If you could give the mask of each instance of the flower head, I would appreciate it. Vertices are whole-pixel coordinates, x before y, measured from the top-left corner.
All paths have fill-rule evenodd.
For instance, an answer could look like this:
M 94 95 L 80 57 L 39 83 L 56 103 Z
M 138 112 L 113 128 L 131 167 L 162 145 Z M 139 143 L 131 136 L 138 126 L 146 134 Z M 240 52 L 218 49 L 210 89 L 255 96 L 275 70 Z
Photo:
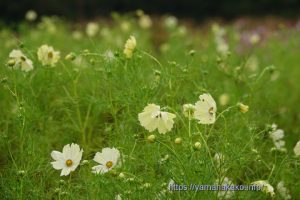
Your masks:
M 217 110 L 216 103 L 210 94 L 206 93 L 199 96 L 199 98 L 200 99 L 195 105 L 195 112 L 194 117 L 198 120 L 200 124 L 212 124 L 215 122 L 216 118 L 216 112 Z
M 94 22 L 91 22 L 87 24 L 86 29 L 86 34 L 90 37 L 94 37 L 99 31 L 99 26 L 98 24 Z
M 12 50 L 9 55 L 9 56 L 13 61 L 14 59 L 14 66 L 22 68 L 21 69 L 21 70 L 27 72 L 32 70 L 33 69 L 33 65 L 32 61 L 25 56 L 21 50 Z
M 61 176 L 67 176 L 71 171 L 75 171 L 75 170 L 79 164 L 82 157 L 83 150 L 81 149 L 80 151 L 80 148 L 78 144 L 77 144 L 71 143 L 73 144 L 68 144 L 63 147 L 63 151 L 62 152 L 54 151 L 51 152 L 51 157 L 56 161 L 51 162 L 52 165 L 54 169 L 58 170 L 62 170 L 61 172 Z
M 103 174 L 109 171 L 115 167 L 117 165 L 120 158 L 120 153 L 118 149 L 114 148 L 103 148 L 101 153 L 99 152 L 96 153 L 93 160 L 101 165 L 94 166 L 92 169 L 92 172 L 95 173 L 99 173 Z
M 191 104 L 184 104 L 183 107 L 183 112 L 184 116 L 190 118 L 188 119 L 192 119 L 194 116 L 195 109 L 195 105 Z
M 273 124 L 271 128 L 272 128 L 272 131 L 269 132 L 269 135 L 271 139 L 272 139 L 275 146 L 275 149 L 281 151 L 285 152 L 286 150 L 285 145 L 285 141 L 283 140 L 284 136 L 284 131 L 281 129 L 277 129 L 277 125 L 275 124 Z
M 251 184 L 259 186 L 262 188 L 261 190 L 266 193 L 272 195 L 270 196 L 274 196 L 275 195 L 274 190 L 274 188 L 267 182 L 269 181 L 262 180 L 258 180 L 260 181 L 256 181 Z
M 136 40 L 134 36 L 130 36 L 130 38 L 126 41 L 124 50 L 123 52 L 127 58 L 131 58 L 133 54 L 133 52 L 136 47 Z
M 300 141 L 298 141 L 293 150 L 294 150 L 294 152 L 296 156 L 300 156 Z
M 230 99 L 230 96 L 226 93 L 224 93 L 220 95 L 219 98 L 219 103 L 221 106 L 225 106 L 229 103 Z
M 288 200 L 291 199 L 291 196 L 288 189 L 286 188 L 284 183 L 285 182 L 281 181 L 277 184 L 277 190 L 280 195 L 284 200 Z
M 249 106 L 242 103 L 238 103 L 238 106 L 241 112 L 244 113 L 248 112 L 249 110 Z
M 234 194 L 234 190 L 222 190 L 218 191 L 218 195 L 217 193 L 218 198 L 223 199 L 232 199 L 232 198 Z M 225 177 L 222 179 L 217 179 L 216 182 L 217 185 L 221 185 L 225 187 L 225 186 L 228 187 L 233 186 L 233 183 L 229 178 Z
M 177 116 L 171 113 L 161 111 L 160 106 L 153 104 L 148 104 L 144 109 L 142 113 L 138 114 L 138 118 L 142 126 L 143 126 L 150 132 L 155 131 L 153 130 L 158 129 L 158 132 L 162 134 L 164 134 L 172 129 L 174 123 L 173 119 Z
M 151 16 L 146 15 L 142 15 L 139 19 L 139 22 L 138 22 L 141 28 L 146 29 L 150 28 L 152 25 L 152 21 L 150 17 Z
M 37 52 L 38 58 L 42 63 L 44 66 L 47 65 L 52 66 L 53 68 L 60 58 L 60 52 L 58 51 L 54 51 L 53 47 L 51 46 L 46 45 L 42 45 L 38 50 Z
M 33 10 L 30 10 L 26 12 L 25 16 L 26 20 L 31 21 L 35 21 L 37 17 L 37 13 Z

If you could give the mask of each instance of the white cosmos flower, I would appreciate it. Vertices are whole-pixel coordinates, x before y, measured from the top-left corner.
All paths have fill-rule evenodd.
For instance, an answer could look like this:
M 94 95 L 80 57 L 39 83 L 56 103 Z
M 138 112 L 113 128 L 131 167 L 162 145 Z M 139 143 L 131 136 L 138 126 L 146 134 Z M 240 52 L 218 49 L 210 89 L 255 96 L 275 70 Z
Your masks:
M 146 15 L 142 15 L 139 20 L 139 22 L 138 22 L 141 28 L 146 29 L 150 28 L 152 25 L 152 21 L 150 17 L 151 16 Z
M 33 65 L 32 61 L 25 56 L 21 50 L 12 50 L 9 55 L 9 57 L 13 59 L 15 61 L 15 65 L 16 67 L 20 67 L 22 71 L 23 71 L 27 72 L 32 70 L 33 69 Z
M 272 196 L 274 196 L 275 195 L 274 190 L 274 188 L 267 182 L 269 181 L 262 180 L 258 180 L 260 181 L 256 181 L 251 184 L 255 185 L 260 186 L 262 191 L 268 194 L 268 193 Z
M 36 20 L 37 16 L 37 14 L 34 10 L 30 10 L 26 12 L 25 16 L 26 20 L 31 21 L 32 21 Z
M 294 152 L 296 156 L 300 156 L 300 141 L 298 141 L 293 150 L 294 150 Z
M 184 104 L 183 107 L 183 112 L 184 116 L 190 119 L 192 119 L 194 116 L 195 109 L 195 105 L 191 104 Z
M 232 199 L 232 198 L 234 194 L 234 190 L 219 190 L 217 196 L 219 197 L 217 198 L 224 199 Z M 224 177 L 222 181 L 222 179 L 217 179 L 215 183 L 216 185 L 220 185 L 226 187 L 226 186 L 229 187 L 233 186 L 233 182 L 229 179 L 230 178 Z
M 270 132 L 269 133 L 270 138 L 272 139 L 276 150 L 278 150 L 284 152 L 286 151 L 285 145 L 285 141 L 283 140 L 284 136 L 284 131 L 281 129 L 277 129 L 277 125 L 276 124 L 272 124 L 272 131 Z
M 65 145 L 62 152 L 54 151 L 51 152 L 51 157 L 56 161 L 51 162 L 52 165 L 54 169 L 58 170 L 62 170 L 60 175 L 62 176 L 66 176 L 71 173 L 70 172 L 75 170 L 80 163 L 82 156 L 83 150 L 81 149 L 80 151 L 80 148 L 78 144 L 76 144 L 72 143 L 71 145 L 69 144 Z
M 37 52 L 38 58 L 41 61 L 44 66 L 47 65 L 52 66 L 52 67 L 57 63 L 60 58 L 60 52 L 58 51 L 54 51 L 53 47 L 51 46 L 46 45 L 42 45 L 38 50 Z
M 120 194 L 118 194 L 115 196 L 115 200 L 122 200 L 122 199 Z
M 125 46 L 123 52 L 127 58 L 131 58 L 133 54 L 133 52 L 136 47 L 136 40 L 134 36 L 130 36 L 130 38 L 126 41 Z
M 288 200 L 291 199 L 291 196 L 288 189 L 286 188 L 283 181 L 280 181 L 277 185 L 277 190 L 280 195 L 284 200 Z
M 206 93 L 199 96 L 199 98 L 200 99 L 195 105 L 195 115 L 194 117 L 198 120 L 200 124 L 211 124 L 215 123 L 216 117 L 216 113 L 217 109 L 215 100 L 214 100 L 210 94 Z
M 138 118 L 140 122 L 143 127 L 150 132 L 154 131 L 157 128 L 159 133 L 164 134 L 172 129 L 174 123 L 173 119 L 177 116 L 171 113 L 161 111 L 160 106 L 153 104 L 149 104 L 144 108 L 143 112 L 138 114 Z
M 89 22 L 86 27 L 86 34 L 91 37 L 94 37 L 99 31 L 99 25 L 97 23 L 93 22 Z
M 120 157 L 120 153 L 118 149 L 114 148 L 103 148 L 101 153 L 99 152 L 96 153 L 93 160 L 98 163 L 101 164 L 93 167 L 92 168 L 92 172 L 95 173 L 99 173 L 103 174 L 109 171 L 117 165 Z

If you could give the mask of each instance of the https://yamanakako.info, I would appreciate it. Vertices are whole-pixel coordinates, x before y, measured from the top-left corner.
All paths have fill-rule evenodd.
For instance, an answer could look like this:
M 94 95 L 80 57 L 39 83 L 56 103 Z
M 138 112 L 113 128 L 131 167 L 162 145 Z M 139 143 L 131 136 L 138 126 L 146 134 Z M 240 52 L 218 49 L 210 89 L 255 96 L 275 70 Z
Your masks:
M 206 185 L 194 184 L 192 183 L 188 185 L 182 184 L 170 184 L 168 187 L 169 191 L 258 191 L 262 190 L 262 187 L 259 185 Z

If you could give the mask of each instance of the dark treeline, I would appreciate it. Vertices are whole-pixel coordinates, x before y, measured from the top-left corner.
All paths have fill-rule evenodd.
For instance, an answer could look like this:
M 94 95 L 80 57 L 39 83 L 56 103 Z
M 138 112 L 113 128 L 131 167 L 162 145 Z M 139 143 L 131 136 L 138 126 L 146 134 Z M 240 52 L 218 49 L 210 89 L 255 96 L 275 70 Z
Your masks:
M 123 12 L 132 11 L 140 8 L 151 14 L 163 14 L 167 13 L 175 15 L 179 17 L 191 17 L 197 19 L 202 19 L 208 17 L 215 17 L 232 18 L 243 15 L 278 15 L 286 17 L 294 17 L 300 15 L 300 0 L 218 0 L 138 0 L 57 0 L 0 0 L 0 5 L 1 11 L 0 16 L 2 21 L 10 22 L 22 19 L 27 10 L 32 9 L 38 12 L 39 15 L 59 15 L 71 19 L 85 19 L 92 18 L 96 16 L 108 16 L 112 11 Z

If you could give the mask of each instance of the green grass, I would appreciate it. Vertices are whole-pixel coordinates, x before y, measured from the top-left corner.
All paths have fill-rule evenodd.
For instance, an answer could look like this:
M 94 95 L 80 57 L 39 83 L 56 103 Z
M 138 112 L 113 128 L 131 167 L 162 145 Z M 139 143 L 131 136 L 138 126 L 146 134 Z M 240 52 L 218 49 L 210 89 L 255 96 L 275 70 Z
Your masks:
M 155 28 L 148 30 L 141 29 L 134 18 L 117 18 L 110 22 L 100 22 L 100 34 L 92 38 L 87 37 L 80 26 L 57 19 L 51 19 L 56 27 L 56 32 L 50 33 L 45 26 L 20 22 L 15 31 L 3 26 L 0 35 L 1 42 L 0 59 L 1 63 L 0 74 L 0 112 L 0 199 L 114 199 L 118 193 L 125 199 L 217 199 L 217 193 L 212 191 L 196 191 L 168 192 L 167 188 L 170 178 L 179 184 L 214 184 L 217 179 L 230 178 L 235 185 L 248 185 L 257 180 L 268 180 L 275 190 L 275 199 L 282 199 L 275 187 L 282 179 L 294 200 L 300 196 L 300 161 L 294 155 L 293 149 L 299 138 L 300 102 L 299 32 L 292 28 L 278 29 L 269 32 L 268 36 L 258 44 L 246 47 L 235 36 L 242 33 L 232 25 L 226 25 L 226 37 L 231 53 L 229 57 L 221 59 L 216 50 L 213 33 L 207 28 L 188 28 L 187 34 L 179 34 L 180 25 L 168 30 L 158 21 L 154 24 Z M 157 131 L 150 133 L 140 125 L 137 116 L 148 103 L 154 103 L 163 107 L 168 107 L 167 111 L 176 114 L 173 130 L 161 136 Z M 182 113 L 182 104 L 195 103 L 201 93 L 210 93 L 217 102 L 218 114 L 225 110 L 214 125 L 200 125 L 195 119 L 190 122 Z M 60 172 L 52 168 L 50 153 L 54 150 L 62 151 L 63 145 L 77 143 L 84 149 L 83 160 L 89 160 L 89 164 L 80 166 L 69 176 L 60 178 Z M 92 161 L 94 154 L 105 147 L 115 147 L 120 150 L 124 164 L 103 175 L 91 174 L 91 167 L 97 164 Z M 7 64 L 9 52 L 14 49 L 21 49 L 33 62 L 35 69 L 27 73 L 17 70 L 11 70 Z M 48 44 L 61 52 L 61 58 L 58 64 L 53 68 L 42 66 L 36 55 L 37 49 L 44 44 Z M 286 153 L 271 150 L 274 145 L 268 135 L 267 124 L 275 123 L 285 131 Z M 271 199 L 270 195 L 259 191 L 236 191 L 232 199 Z M 137 38 L 137 47 L 132 58 L 127 60 L 123 54 L 124 44 L 131 34 Z M 249 70 L 244 63 L 253 55 L 259 60 L 258 70 L 254 71 Z M 72 51 L 83 59 L 79 66 L 63 58 Z M 221 167 L 217 167 L 212 158 L 218 151 L 226 157 Z M 218 102 L 218 97 L 225 92 L 231 97 L 228 105 L 222 107 Z M 235 106 L 239 101 L 250 106 L 249 112 L 241 113 Z M 119 28 L 123 20 L 130 21 L 131 29 L 125 33 Z M 79 40 L 72 38 L 73 29 L 82 30 L 84 36 Z M 108 62 L 103 54 L 108 50 L 113 51 L 116 58 Z M 192 150 L 192 145 L 199 140 L 202 145 L 201 150 Z M 151 134 L 156 135 L 157 139 L 155 143 L 149 143 L 146 138 Z M 167 43 L 169 50 L 161 52 L 159 46 Z M 178 136 L 184 140 L 179 146 L 173 142 Z M 156 78 L 155 69 L 161 72 L 159 79 Z M 278 80 L 271 80 L 275 73 L 279 74 Z M 166 161 L 160 162 L 166 155 L 170 156 Z M 189 54 L 190 50 L 197 51 L 193 56 Z M 125 178 L 118 177 L 121 172 L 125 174 Z M 146 183 L 151 183 L 150 187 L 142 187 Z M 165 189 L 164 196 L 157 197 Z

